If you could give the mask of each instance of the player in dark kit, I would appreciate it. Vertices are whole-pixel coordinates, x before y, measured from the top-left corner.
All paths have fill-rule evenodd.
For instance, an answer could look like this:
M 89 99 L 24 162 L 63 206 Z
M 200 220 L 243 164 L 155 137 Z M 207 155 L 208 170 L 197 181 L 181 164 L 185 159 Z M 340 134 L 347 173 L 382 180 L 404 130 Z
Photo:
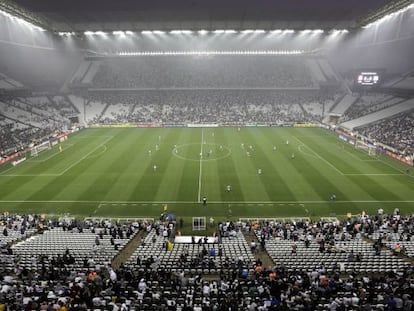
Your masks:
M 205 206 L 207 202 L 207 198 L 205 197 L 203 197 L 202 200 L 204 206 Z

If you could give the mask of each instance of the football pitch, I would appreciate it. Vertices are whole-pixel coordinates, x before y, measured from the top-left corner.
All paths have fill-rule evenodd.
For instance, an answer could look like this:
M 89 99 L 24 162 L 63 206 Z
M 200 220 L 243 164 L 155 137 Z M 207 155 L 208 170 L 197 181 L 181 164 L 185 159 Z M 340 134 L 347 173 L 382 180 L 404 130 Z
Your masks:
M 28 157 L 26 161 L 16 166 L 7 165 L 0 167 L 0 210 L 21 213 L 42 213 L 52 215 L 63 215 L 68 214 L 81 217 L 159 217 L 165 203 L 168 207 L 168 212 L 184 218 L 195 216 L 212 216 L 217 219 L 254 217 L 314 217 L 331 216 L 342 217 L 348 213 L 357 214 L 363 211 L 373 215 L 381 208 L 390 213 L 397 207 L 403 213 L 414 213 L 414 173 L 407 171 L 408 167 L 384 156 L 371 156 L 366 153 L 340 141 L 334 133 L 324 129 L 312 128 L 129 128 L 125 129 L 86 129 L 72 135 L 58 147 L 40 153 L 38 157 Z M 203 196 L 208 200 L 205 206 L 201 203 Z M 331 194 L 336 194 L 336 201 L 331 200 Z

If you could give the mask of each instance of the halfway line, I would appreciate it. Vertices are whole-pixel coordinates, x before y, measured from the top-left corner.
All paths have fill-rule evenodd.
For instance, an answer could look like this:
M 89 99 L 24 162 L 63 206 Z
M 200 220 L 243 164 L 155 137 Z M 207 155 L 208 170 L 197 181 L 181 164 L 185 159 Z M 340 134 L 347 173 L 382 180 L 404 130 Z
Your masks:
M 201 202 L 201 187 L 202 171 L 203 153 L 203 144 L 204 138 L 203 129 L 202 127 L 201 138 L 200 156 L 199 166 L 199 170 L 198 191 L 198 202 Z
M 209 201 L 209 203 L 222 204 L 290 204 L 320 204 L 324 203 L 329 204 L 334 204 L 365 203 L 414 203 L 413 199 L 408 200 L 340 200 L 333 202 L 331 200 L 297 201 L 229 201 Z M 0 200 L 0 204 L 5 203 L 41 203 L 45 204 L 50 203 L 70 203 L 68 204 L 77 203 L 84 203 L 104 205 L 125 204 L 193 204 L 201 202 L 187 201 L 167 201 L 169 200 L 161 201 L 107 201 L 85 200 Z

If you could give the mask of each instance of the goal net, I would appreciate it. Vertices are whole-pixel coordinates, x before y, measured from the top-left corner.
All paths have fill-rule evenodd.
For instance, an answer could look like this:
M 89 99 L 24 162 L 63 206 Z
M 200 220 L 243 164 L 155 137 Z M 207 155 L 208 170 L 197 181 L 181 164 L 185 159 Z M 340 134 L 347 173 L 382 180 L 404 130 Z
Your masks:
M 206 217 L 193 217 L 192 220 L 192 227 L 193 231 L 197 231 L 206 230 Z
M 33 157 L 37 157 L 39 153 L 45 150 L 47 150 L 51 149 L 51 145 L 49 141 L 47 141 L 37 145 L 33 146 L 31 149 L 31 156 Z
M 355 148 L 366 152 L 367 153 L 371 156 L 376 156 L 377 154 L 377 148 L 375 145 L 359 140 L 357 140 L 355 144 Z

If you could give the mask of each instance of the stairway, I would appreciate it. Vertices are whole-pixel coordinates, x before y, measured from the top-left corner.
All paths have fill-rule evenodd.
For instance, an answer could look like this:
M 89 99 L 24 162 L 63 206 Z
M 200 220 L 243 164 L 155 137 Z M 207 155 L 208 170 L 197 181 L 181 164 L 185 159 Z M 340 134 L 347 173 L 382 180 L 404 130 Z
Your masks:
M 266 249 L 261 249 L 260 244 L 260 242 L 254 232 L 249 233 L 247 232 L 243 232 L 243 234 L 247 242 L 250 244 L 251 241 L 255 241 L 257 246 L 256 252 L 254 256 L 256 260 L 259 259 L 262 261 L 262 265 L 264 268 L 271 267 L 273 268 L 275 265 L 275 263 L 268 253 Z
M 134 252 L 140 245 L 141 243 L 141 239 L 146 236 L 146 234 L 145 230 L 140 230 L 124 247 L 113 259 L 111 264 L 113 269 L 116 270 L 124 263 L 127 262 Z

